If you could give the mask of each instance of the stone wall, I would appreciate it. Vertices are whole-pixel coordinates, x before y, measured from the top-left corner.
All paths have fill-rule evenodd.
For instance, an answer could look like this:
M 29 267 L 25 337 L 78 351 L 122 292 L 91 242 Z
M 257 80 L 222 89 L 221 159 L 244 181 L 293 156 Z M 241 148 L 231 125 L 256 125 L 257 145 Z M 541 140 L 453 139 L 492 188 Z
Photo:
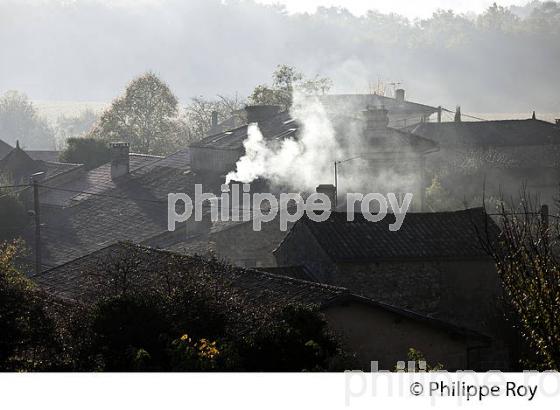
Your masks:
M 396 262 L 392 261 L 383 261 L 371 263 L 337 264 L 336 269 L 323 277 L 327 283 L 348 288 L 355 293 L 397 306 L 433 316 L 488 334 L 500 334 L 497 324 L 502 323 L 499 317 L 500 301 L 499 283 L 496 271 L 492 260 L 433 260 Z
M 433 326 L 429 323 L 410 319 L 392 312 L 358 303 L 350 303 L 346 305 L 335 305 L 324 310 L 325 317 L 331 328 L 338 333 L 347 349 L 355 353 L 361 370 L 370 370 L 371 361 L 378 361 L 379 370 L 394 370 L 398 361 L 406 361 L 408 350 L 414 348 L 422 353 L 430 365 L 442 364 L 445 370 L 453 371 L 458 370 L 473 369 L 478 367 L 476 363 L 469 363 L 469 340 L 449 333 L 449 331 Z

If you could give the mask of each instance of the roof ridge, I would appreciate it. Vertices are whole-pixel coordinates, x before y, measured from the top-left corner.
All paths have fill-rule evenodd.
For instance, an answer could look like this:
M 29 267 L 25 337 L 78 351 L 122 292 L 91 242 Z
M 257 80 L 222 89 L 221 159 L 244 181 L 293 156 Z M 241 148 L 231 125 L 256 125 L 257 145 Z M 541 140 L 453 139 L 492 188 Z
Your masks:
M 471 335 L 487 339 L 491 338 L 487 335 L 479 332 L 456 324 L 452 322 L 435 317 L 429 314 L 419 312 L 409 309 L 388 303 L 366 296 L 361 295 L 354 293 L 348 293 L 348 294 L 340 296 L 331 301 L 327 302 L 326 306 L 337 303 L 336 299 L 340 298 L 342 301 L 347 300 L 353 300 L 358 302 L 369 303 L 374 305 L 380 308 L 409 318 L 415 320 L 423 320 L 429 322 L 434 325 L 442 326 L 461 334 Z
M 41 273 L 36 273 L 30 276 L 30 278 L 37 277 L 45 274 L 49 272 L 60 268 L 80 260 L 91 257 L 91 256 L 100 252 L 108 249 L 108 248 L 120 246 L 125 243 L 135 245 L 134 243 L 126 241 L 118 241 L 105 246 L 94 251 L 83 255 L 73 259 L 67 261 L 59 265 L 57 265 L 46 270 L 39 272 Z
M 162 159 L 166 158 L 166 156 L 149 154 L 137 153 L 131 152 L 133 153 L 129 153 L 129 156 L 147 157 L 151 158 Z M 172 155 L 174 154 L 169 154 Z
M 307 285 L 314 287 L 336 291 L 349 292 L 348 288 L 317 282 L 310 281 L 303 279 L 295 278 L 288 276 L 269 272 L 260 270 L 257 268 L 239 268 L 245 271 L 253 273 L 257 273 L 262 276 L 267 276 L 279 279 L 285 282 L 290 282 L 303 283 Z

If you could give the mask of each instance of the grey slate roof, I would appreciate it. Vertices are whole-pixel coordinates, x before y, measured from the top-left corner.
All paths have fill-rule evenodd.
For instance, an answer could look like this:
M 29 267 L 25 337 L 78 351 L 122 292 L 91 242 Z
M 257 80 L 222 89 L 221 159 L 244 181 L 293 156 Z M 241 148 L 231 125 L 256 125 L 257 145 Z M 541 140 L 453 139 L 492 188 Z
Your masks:
M 394 218 L 391 214 L 379 222 L 369 222 L 359 213 L 354 214 L 354 221 L 348 221 L 346 212 L 333 212 L 328 220 L 323 222 L 314 222 L 305 217 L 296 223 L 304 223 L 318 243 L 333 260 L 345 262 L 371 261 L 393 259 L 399 260 L 441 258 L 457 259 L 488 258 L 487 254 L 480 243 L 478 233 L 485 235 L 486 227 L 494 239 L 499 233 L 498 227 L 481 207 L 462 211 L 423 213 L 408 213 L 400 229 L 395 232 L 389 231 L 389 224 L 394 222 Z M 288 234 L 284 241 L 289 241 L 292 235 Z
M 7 155 L 0 159 L 0 172 L 6 172 L 19 182 L 28 183 L 31 175 L 37 172 L 44 172 L 43 180 L 51 179 L 60 175 L 81 168 L 82 164 L 74 164 L 46 161 L 33 158 L 29 152 L 25 151 L 18 147 L 11 150 Z
M 33 280 L 48 293 L 64 299 L 87 302 L 99 296 L 111 283 L 112 278 L 103 275 L 107 273 L 102 267 L 131 256 L 131 248 L 136 264 L 137 274 L 130 285 L 134 287 L 146 287 L 155 281 L 160 280 L 159 273 L 164 271 L 168 266 L 173 266 L 173 274 L 196 272 L 198 268 L 223 277 L 229 285 L 242 291 L 250 300 L 262 303 L 286 304 L 295 303 L 311 306 L 324 304 L 345 293 L 345 289 L 327 285 L 304 281 L 250 269 L 226 267 L 216 260 L 209 260 L 194 256 L 182 255 L 162 250 L 139 246 L 121 242 L 103 248 L 57 267 L 33 276 Z
M 0 160 L 6 156 L 6 155 L 14 148 L 2 140 L 0 138 Z
M 303 265 L 298 266 L 291 266 L 271 267 L 259 268 L 260 270 L 271 273 L 281 275 L 298 279 L 310 281 L 314 281 L 319 282 L 313 273 Z
M 165 272 L 183 280 L 205 272 L 223 278 L 222 286 L 235 289 L 247 302 L 256 305 L 286 306 L 290 304 L 296 304 L 310 307 L 323 308 L 350 302 L 362 303 L 376 309 L 380 309 L 436 327 L 443 328 L 453 333 L 479 338 L 486 338 L 479 334 L 441 320 L 352 294 L 346 289 L 252 269 L 237 268 L 225 265 L 215 260 L 176 254 L 171 252 L 120 242 L 31 277 L 41 288 L 52 296 L 69 301 L 76 301 L 84 303 L 93 302 L 101 296 L 105 296 L 113 288 L 115 278 L 108 275 L 102 267 L 108 264 L 117 265 L 127 257 L 134 260 L 134 277 L 129 281 L 130 289 L 149 287 L 159 281 L 168 280 L 160 272 Z
M 539 120 L 529 119 L 525 120 L 510 120 L 466 122 L 423 123 L 407 128 L 409 131 L 437 142 L 442 146 L 518 146 L 545 145 L 560 145 L 560 127 L 551 123 Z
M 118 186 L 111 178 L 111 164 L 107 163 L 96 168 L 83 173 L 76 174 L 71 180 L 58 183 L 55 181 L 44 185 L 57 187 L 61 187 L 70 191 L 85 191 L 95 193 L 101 193 L 110 189 L 114 189 Z M 41 203 L 49 205 L 60 206 L 70 206 L 85 198 L 88 195 L 81 195 L 78 193 L 44 188 L 41 193 Z M 140 168 L 161 160 L 162 157 L 138 154 L 129 154 L 130 166 L 130 172 L 134 172 Z
M 57 162 L 39 161 L 42 165 L 46 173 L 45 175 L 45 179 L 51 179 L 66 173 L 72 172 L 84 166 L 81 164 L 65 163 Z
M 192 144 L 191 147 L 232 150 L 243 150 L 243 142 L 247 137 L 248 124 L 212 135 Z M 259 127 L 265 139 L 270 140 L 280 140 L 284 138 L 295 134 L 299 126 L 291 117 L 287 111 L 284 111 L 259 124 Z
M 325 107 L 327 111 L 349 114 L 361 111 L 368 106 L 376 107 L 378 108 L 383 107 L 388 110 L 390 114 L 403 114 L 407 115 L 415 113 L 421 113 L 425 116 L 436 112 L 438 108 L 409 101 L 404 101 L 400 102 L 393 98 L 374 94 L 328 94 L 315 96 Z
M 52 162 L 59 162 L 59 159 L 60 151 L 52 150 L 25 150 L 25 151 L 32 159 L 37 160 Z
M 151 158 L 149 163 L 124 176 L 101 187 L 94 186 L 85 193 L 70 192 L 74 205 L 66 208 L 45 208 L 42 213 L 42 225 L 41 234 L 44 265 L 53 267 L 97 250 L 117 241 L 128 240 L 140 243 L 167 231 L 167 196 L 169 192 L 178 192 L 193 193 L 195 180 L 188 167 L 188 160 L 181 161 L 177 158 L 170 160 Z M 28 232 L 29 244 L 33 243 L 33 232 Z M 58 189 L 70 189 L 66 186 L 62 186 Z

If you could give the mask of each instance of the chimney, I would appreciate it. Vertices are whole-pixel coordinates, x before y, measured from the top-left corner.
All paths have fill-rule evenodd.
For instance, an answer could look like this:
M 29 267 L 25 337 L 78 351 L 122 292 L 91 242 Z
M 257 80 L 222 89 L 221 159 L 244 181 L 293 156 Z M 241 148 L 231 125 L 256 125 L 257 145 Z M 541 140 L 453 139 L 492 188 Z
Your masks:
M 457 105 L 454 120 L 456 122 L 461 122 L 462 118 L 461 117 L 461 107 Z
M 536 113 L 537 112 L 533 111 L 532 116 L 531 120 L 532 118 L 532 120 L 536 120 Z
M 362 111 L 362 115 L 366 125 L 365 129 L 366 133 L 377 130 L 382 130 L 387 128 L 389 123 L 388 112 L 384 107 L 379 109 L 368 106 L 365 110 Z
M 111 150 L 111 178 L 114 179 L 121 177 L 129 173 L 129 153 L 130 147 L 129 143 L 123 142 L 115 142 L 110 144 Z
M 214 127 L 218 125 L 218 112 L 216 111 L 212 111 L 211 116 L 211 126 Z
M 333 212 L 336 208 L 336 200 L 337 194 L 335 186 L 331 184 L 322 184 L 317 186 L 316 191 L 317 193 L 321 193 L 327 195 L 327 197 L 329 197 L 331 204 L 331 209 Z
M 395 92 L 395 100 L 400 103 L 403 103 L 405 100 L 405 90 L 403 89 L 396 89 Z
M 276 105 L 250 105 L 245 107 L 246 114 L 247 118 L 247 123 L 259 123 L 277 114 L 281 109 L 281 107 Z

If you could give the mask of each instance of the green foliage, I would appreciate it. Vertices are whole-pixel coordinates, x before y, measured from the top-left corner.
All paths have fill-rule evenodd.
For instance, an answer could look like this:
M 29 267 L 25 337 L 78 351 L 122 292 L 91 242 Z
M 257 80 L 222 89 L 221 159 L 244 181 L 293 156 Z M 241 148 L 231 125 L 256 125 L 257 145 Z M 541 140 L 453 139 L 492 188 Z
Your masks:
M 219 370 L 220 368 L 218 361 L 224 355 L 216 341 L 210 341 L 204 338 L 197 341 L 193 340 L 187 333 L 172 342 L 170 350 L 172 366 L 174 371 L 190 371 L 195 370 L 202 371 Z
M 60 153 L 60 161 L 63 162 L 84 164 L 87 169 L 92 169 L 110 161 L 111 156 L 111 152 L 107 142 L 92 138 L 70 138 L 66 141 L 67 147 Z
M 332 87 L 332 81 L 325 77 L 316 76 L 312 78 L 307 78 L 293 67 L 286 65 L 278 65 L 272 76 L 272 86 L 264 84 L 256 86 L 249 98 L 250 103 L 256 105 L 278 105 L 287 110 L 292 104 L 294 91 L 299 91 L 308 94 L 324 94 Z
M 38 291 L 17 270 L 14 263 L 20 249 L 16 243 L 0 247 L 0 370 L 141 371 L 294 371 L 343 370 L 347 362 L 336 338 L 328 332 L 326 323 L 320 314 L 310 308 L 297 306 L 276 307 L 271 304 L 252 304 L 240 290 L 234 290 L 220 274 L 232 268 L 215 260 L 195 259 L 190 266 L 175 263 L 176 254 L 162 261 L 154 259 L 133 245 L 110 261 L 101 261 L 95 272 L 82 271 L 83 287 L 82 303 L 72 303 L 56 309 L 55 304 Z
M 560 227 L 556 217 L 549 221 L 541 216 L 540 212 L 536 212 L 534 203 L 527 194 L 523 192 L 520 206 L 510 209 L 502 202 L 499 211 L 499 222 L 502 232 L 499 240 L 484 239 L 483 243 L 494 259 L 502 285 L 506 307 L 506 318 L 512 325 L 522 343 L 521 360 L 525 369 L 548 370 L 560 370 L 560 293 L 560 262 L 558 258 L 558 242 Z
M 53 149 L 55 144 L 54 134 L 46 121 L 38 116 L 36 109 L 26 95 L 15 91 L 9 91 L 0 97 L 0 135 L 7 142 L 13 145 L 18 141 L 23 148 L 36 149 Z
M 299 306 L 290 306 L 273 312 L 268 320 L 242 340 L 239 354 L 242 359 L 243 368 L 255 371 L 306 371 L 329 370 L 335 359 L 342 354 L 335 338 L 328 331 L 326 321 L 316 312 L 308 308 Z
M 76 308 L 64 325 L 70 366 L 76 370 L 130 371 L 135 370 L 164 371 L 252 370 L 277 371 L 326 370 L 332 367 L 332 362 L 342 356 L 338 341 L 326 330 L 326 322 L 316 311 L 300 307 L 282 308 L 248 302 L 242 292 L 233 288 L 221 274 L 232 268 L 215 260 L 194 259 L 187 267 L 179 255 L 171 255 L 163 261 L 145 253 L 131 244 L 124 252 L 98 264 L 104 273 L 83 271 L 84 278 L 94 280 L 86 286 L 100 293 L 83 296 L 92 302 Z
M 177 99 L 166 84 L 153 73 L 149 72 L 132 81 L 127 87 L 124 94 L 113 101 L 111 107 L 102 114 L 98 123 L 89 135 L 104 141 L 125 141 L 130 143 L 132 152 L 148 154 L 169 154 L 178 148 L 184 138 L 184 127 L 179 118 L 178 103 Z
M 6 243 L 0 243 L 0 371 L 15 371 L 48 370 L 59 367 L 55 360 L 61 356 L 54 322 L 48 312 L 46 300 L 43 295 L 36 291 L 30 281 L 24 277 L 16 267 L 15 262 L 22 252 L 22 244 L 18 242 Z

